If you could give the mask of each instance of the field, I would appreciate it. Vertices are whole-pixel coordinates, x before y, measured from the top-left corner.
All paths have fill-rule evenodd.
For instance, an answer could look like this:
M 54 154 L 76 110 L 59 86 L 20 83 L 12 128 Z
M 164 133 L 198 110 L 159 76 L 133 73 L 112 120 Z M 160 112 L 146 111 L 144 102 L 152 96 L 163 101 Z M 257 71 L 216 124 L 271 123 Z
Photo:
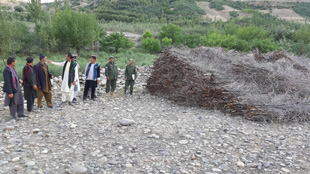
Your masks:
M 206 14 L 205 16 L 204 14 L 204 18 L 209 18 L 213 21 L 217 21 L 222 20 L 224 22 L 228 21 L 231 17 L 229 13 L 229 12 L 234 11 L 238 12 L 239 13 L 239 17 L 245 17 L 246 15 L 247 14 L 243 13 L 239 10 L 234 9 L 228 6 L 224 5 L 224 10 L 218 11 L 209 7 L 209 3 L 207 2 L 197 2 L 197 5 L 204 10 L 205 10 Z

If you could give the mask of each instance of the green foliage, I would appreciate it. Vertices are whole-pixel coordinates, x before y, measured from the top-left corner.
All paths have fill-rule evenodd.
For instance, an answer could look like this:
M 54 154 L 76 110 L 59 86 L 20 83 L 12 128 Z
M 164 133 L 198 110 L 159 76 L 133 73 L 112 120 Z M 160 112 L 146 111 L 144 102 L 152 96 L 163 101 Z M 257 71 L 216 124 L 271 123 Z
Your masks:
M 15 21 L 11 21 L 8 19 L 7 12 L 0 11 L 0 56 L 4 59 L 10 55 L 14 55 L 18 53 L 21 53 L 24 48 L 23 48 L 27 42 L 27 37 L 29 34 L 29 28 L 23 23 L 19 21 L 13 20 Z
M 193 35 L 187 34 L 183 37 L 183 44 L 189 47 L 189 48 L 193 48 L 203 46 L 205 46 L 207 42 L 207 37 L 205 36 L 201 36 L 203 35 L 197 33 L 195 34 L 191 34 Z
M 125 37 L 123 33 L 111 33 L 111 35 L 109 36 L 104 37 L 100 42 L 101 46 L 102 49 L 107 51 L 111 51 L 113 49 L 114 52 L 117 53 L 118 53 L 119 49 L 128 49 L 133 47 L 134 46 L 134 42 L 132 42 L 126 37 Z
M 136 22 L 140 21 L 149 22 L 159 22 L 176 21 L 181 18 L 190 19 L 196 16 L 204 15 L 205 11 L 199 8 L 194 0 L 150 0 L 133 0 L 103 1 L 97 0 L 92 2 L 89 6 L 85 7 L 95 12 L 97 18 L 100 20 L 110 21 L 115 20 L 126 22 Z
M 14 9 L 14 11 L 19 12 L 23 12 L 25 10 L 23 8 L 19 6 L 15 6 Z
M 145 38 L 147 39 L 143 39 L 142 42 L 142 48 L 150 52 L 150 53 L 159 52 L 161 49 L 160 41 L 156 39 L 152 38 Z
M 278 48 L 272 37 L 271 37 L 269 32 L 265 30 L 261 27 L 260 28 L 253 26 L 246 27 L 242 27 L 231 24 L 228 25 L 224 27 L 224 33 L 226 34 L 222 34 L 215 32 L 207 36 L 207 46 L 211 46 L 226 47 L 224 48 L 239 50 L 244 52 L 252 50 L 257 49 L 262 52 L 267 52 L 272 51 L 278 49 Z
M 249 14 L 255 14 L 260 13 L 258 10 L 252 9 L 242 9 L 243 12 Z
M 149 38 L 153 38 L 153 34 L 149 31 L 145 32 L 143 35 L 143 39 Z
M 215 1 L 214 1 L 210 3 L 209 2 L 209 7 L 212 8 L 216 9 L 218 11 L 224 10 L 223 4 L 219 2 Z
M 293 39 L 296 43 L 297 42 L 308 44 L 310 43 L 310 25 L 304 25 L 304 26 L 300 28 L 300 29 L 293 33 Z
M 231 17 L 236 18 L 240 15 L 239 14 L 237 11 L 230 11 L 229 13 Z
M 80 12 L 76 12 L 71 10 L 67 10 L 63 11 L 59 11 L 56 15 L 53 24 L 55 30 L 55 34 L 56 38 L 67 44 L 72 48 L 76 49 L 79 55 L 79 53 L 80 49 L 85 46 L 88 45 L 97 40 L 99 40 L 99 35 L 101 31 L 101 28 L 98 22 L 93 14 L 88 14 Z
M 298 14 L 304 17 L 309 18 L 310 18 L 310 3 L 302 2 L 300 3 L 293 3 L 293 10 Z
M 166 37 L 162 39 L 162 43 L 163 47 L 169 47 L 171 45 L 172 41 L 172 39 L 170 39 Z
M 159 38 L 162 39 L 166 37 L 170 38 L 172 39 L 172 43 L 175 43 L 177 39 L 182 33 L 182 31 L 180 27 L 176 25 L 172 24 L 167 24 L 169 25 L 164 25 L 162 28 L 161 32 L 159 34 Z
M 137 21 L 139 20 L 139 16 L 133 13 L 132 13 L 125 11 L 119 11 L 103 9 L 98 9 L 94 11 L 94 12 L 98 20 L 111 21 L 116 20 L 114 21 L 119 21 L 130 22 Z

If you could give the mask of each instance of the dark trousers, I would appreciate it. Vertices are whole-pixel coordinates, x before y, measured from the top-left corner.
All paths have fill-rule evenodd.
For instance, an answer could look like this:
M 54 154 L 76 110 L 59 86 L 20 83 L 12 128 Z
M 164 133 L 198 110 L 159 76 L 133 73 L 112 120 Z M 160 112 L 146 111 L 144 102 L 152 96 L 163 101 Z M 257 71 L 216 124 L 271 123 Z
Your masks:
M 127 90 L 130 85 L 130 92 L 132 95 L 134 84 L 134 80 L 126 80 L 125 85 L 124 92 L 126 93 Z
M 32 97 L 28 100 L 27 101 L 27 111 L 30 112 L 31 112 L 34 104 L 35 99 L 36 98 Z
M 90 80 L 86 80 L 85 86 L 84 88 L 84 92 L 83 99 L 86 99 L 87 97 L 89 88 L 91 88 L 91 99 L 94 99 L 95 97 L 95 93 L 97 85 L 97 82 L 95 81 Z
M 16 105 L 14 101 L 14 99 L 11 99 L 9 106 L 10 111 L 10 115 L 14 118 L 16 117 L 16 113 L 19 115 L 17 116 L 22 115 L 24 114 L 24 105 L 22 104 Z
M 106 93 L 107 93 L 111 92 L 109 91 L 114 92 L 116 88 L 116 83 L 117 79 L 113 79 L 111 80 L 107 80 L 106 85 Z

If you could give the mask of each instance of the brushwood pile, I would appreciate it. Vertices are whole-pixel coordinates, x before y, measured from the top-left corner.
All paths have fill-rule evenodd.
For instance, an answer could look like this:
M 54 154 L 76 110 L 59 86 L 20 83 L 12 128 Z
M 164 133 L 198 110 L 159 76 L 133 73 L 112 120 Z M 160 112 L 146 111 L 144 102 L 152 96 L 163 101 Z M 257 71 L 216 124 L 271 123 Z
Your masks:
M 310 91 L 310 62 L 308 58 L 291 55 L 281 51 L 277 51 L 263 54 L 258 52 L 244 53 L 233 51 L 226 51 L 221 48 L 213 48 L 201 47 L 193 49 L 168 48 L 163 50 L 158 58 L 154 62 L 153 70 L 151 75 L 147 81 L 147 89 L 151 94 L 168 99 L 176 103 L 189 106 L 201 107 L 218 110 L 233 116 L 242 116 L 248 120 L 257 121 L 284 122 L 310 122 L 310 101 L 309 97 Z

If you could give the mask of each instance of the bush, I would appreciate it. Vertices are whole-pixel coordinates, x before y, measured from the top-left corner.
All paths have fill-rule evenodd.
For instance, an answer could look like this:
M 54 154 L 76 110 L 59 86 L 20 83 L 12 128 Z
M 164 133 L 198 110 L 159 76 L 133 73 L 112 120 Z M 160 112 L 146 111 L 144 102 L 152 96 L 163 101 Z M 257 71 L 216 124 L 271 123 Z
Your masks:
M 146 38 L 148 39 L 144 39 L 142 42 L 142 48 L 150 52 L 150 53 L 159 52 L 161 49 L 160 41 L 156 39 L 152 38 Z
M 23 8 L 19 6 L 15 6 L 14 9 L 14 11 L 19 12 L 23 12 L 25 10 Z
M 166 38 L 164 37 L 170 38 L 172 39 L 172 43 L 175 43 L 177 39 L 182 33 L 182 31 L 180 27 L 176 25 L 172 24 L 170 24 L 162 26 L 162 29 L 160 33 L 159 34 L 159 38 L 161 39 Z
M 153 38 L 153 34 L 149 31 L 146 31 L 143 35 L 143 39 L 149 38 Z
M 239 16 L 238 12 L 234 11 L 230 11 L 229 13 L 231 17 L 235 18 Z
M 193 48 L 201 46 L 205 46 L 207 43 L 207 37 L 205 36 L 201 36 L 203 35 L 197 33 L 195 34 L 191 34 L 193 35 L 187 34 L 183 37 L 183 44 L 189 47 L 189 48 Z
M 295 32 L 293 34 L 293 40 L 296 42 L 302 42 L 306 44 L 309 44 L 310 42 L 310 25 L 304 25 L 304 26 Z
M 212 8 L 214 8 L 218 11 L 224 10 L 223 4 L 220 2 L 211 2 L 210 4 L 209 2 L 209 7 Z
M 172 39 L 170 39 L 166 37 L 162 39 L 162 43 L 163 47 L 169 47 L 172 42 Z

